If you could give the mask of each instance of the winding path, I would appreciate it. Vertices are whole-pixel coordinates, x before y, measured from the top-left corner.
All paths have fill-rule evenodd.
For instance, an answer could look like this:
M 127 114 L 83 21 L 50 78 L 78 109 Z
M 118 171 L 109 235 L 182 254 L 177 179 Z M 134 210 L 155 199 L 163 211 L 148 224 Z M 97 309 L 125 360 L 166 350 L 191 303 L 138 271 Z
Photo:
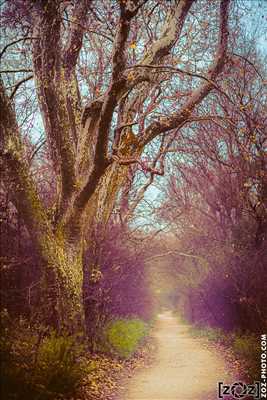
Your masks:
M 190 336 L 188 326 L 179 324 L 176 318 L 169 311 L 159 315 L 154 334 L 157 341 L 157 352 L 153 365 L 136 373 L 137 374 L 126 383 L 126 391 L 121 399 L 126 400 L 217 400 L 217 381 L 223 381 L 229 383 L 234 382 L 234 378 L 227 372 L 227 368 L 221 355 L 205 347 L 201 341 Z

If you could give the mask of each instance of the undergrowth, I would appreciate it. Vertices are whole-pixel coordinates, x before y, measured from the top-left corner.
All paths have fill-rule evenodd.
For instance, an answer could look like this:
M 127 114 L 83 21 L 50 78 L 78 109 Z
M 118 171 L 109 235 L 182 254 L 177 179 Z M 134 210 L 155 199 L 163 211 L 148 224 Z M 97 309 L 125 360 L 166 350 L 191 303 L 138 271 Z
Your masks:
M 41 327 L 35 328 L 29 327 L 26 321 L 22 320 L 16 321 L 11 321 L 8 316 L 2 313 L 1 320 L 0 356 L 1 364 L 1 398 L 8 400 L 41 400 L 64 399 L 73 394 L 78 386 L 81 382 L 86 373 L 86 364 L 83 358 L 84 348 L 75 337 L 64 335 L 59 336 L 53 331 L 48 332 Z
M 109 323 L 108 323 L 104 331 L 104 335 L 105 347 L 109 349 L 109 351 L 123 358 L 127 358 L 131 356 L 135 353 L 142 341 L 148 333 L 149 327 L 146 323 L 139 319 L 118 319 Z
M 252 381 L 259 380 L 260 364 L 260 356 L 261 352 L 260 347 L 260 338 L 254 334 L 248 333 L 241 333 L 237 331 L 229 332 L 225 332 L 219 328 L 204 327 L 196 326 L 191 327 L 191 334 L 196 337 L 199 337 L 212 342 L 221 344 L 232 350 L 236 358 L 241 361 L 241 362 L 244 367 L 247 377 Z

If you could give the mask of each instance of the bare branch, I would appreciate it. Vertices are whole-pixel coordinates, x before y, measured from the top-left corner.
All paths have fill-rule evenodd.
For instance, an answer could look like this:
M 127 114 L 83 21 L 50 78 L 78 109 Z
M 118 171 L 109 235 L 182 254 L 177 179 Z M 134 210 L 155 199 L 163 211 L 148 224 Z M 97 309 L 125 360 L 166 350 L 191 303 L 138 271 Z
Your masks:
M 4 46 L 4 47 L 0 53 L 0 59 L 1 59 L 6 51 L 9 47 L 22 41 L 37 39 L 33 37 L 23 37 L 25 38 L 21 38 L 13 41 Z
M 93 168 L 85 185 L 76 199 L 74 205 L 74 209 L 79 213 L 85 208 L 87 203 L 93 194 L 100 179 L 109 165 L 111 160 L 108 159 L 108 139 L 110 126 L 114 110 L 117 105 L 119 95 L 125 88 L 126 81 L 122 74 L 125 68 L 126 62 L 126 49 L 127 41 L 130 30 L 130 21 L 136 14 L 139 9 L 128 10 L 127 3 L 121 2 L 120 3 L 121 12 L 116 35 L 113 51 L 112 60 L 112 74 L 109 88 L 104 98 L 103 104 L 99 110 L 99 120 L 97 124 L 97 137 L 96 141 Z
M 76 179 L 75 172 L 75 142 L 73 137 L 72 128 L 73 125 L 70 120 L 72 113 L 69 109 L 66 96 L 67 92 L 67 85 L 62 72 L 60 37 L 60 29 L 61 21 L 60 12 L 57 2 L 49 0 L 40 7 L 36 6 L 34 17 L 34 31 L 39 39 L 33 42 L 33 55 L 34 75 L 36 83 L 38 98 L 48 139 L 51 157 L 53 161 L 54 169 L 57 175 L 61 190 L 60 196 L 62 208 L 75 190 Z
M 252 66 L 255 71 L 261 79 L 262 80 L 263 80 L 263 76 L 260 73 L 256 67 L 254 63 L 253 63 L 246 57 L 242 55 L 235 53 L 233 53 L 233 56 L 243 59 L 243 60 Z
M 73 14 L 71 20 L 71 26 L 68 39 L 63 57 L 63 62 L 64 66 L 68 69 L 72 69 L 75 67 L 82 45 L 83 38 L 84 32 L 84 26 L 86 22 L 86 17 L 92 0 L 82 0 L 77 3 L 74 9 Z
M 212 82 L 221 71 L 225 62 L 228 38 L 228 11 L 230 0 L 221 0 L 220 11 L 220 32 L 217 53 L 214 62 L 207 75 L 207 82 L 203 83 L 200 87 L 195 90 L 180 111 L 168 117 L 161 118 L 161 120 L 153 122 L 148 126 L 144 134 L 143 138 L 140 138 L 140 144 L 144 146 L 160 134 L 179 127 L 189 118 L 194 109 L 207 95 L 213 89 L 213 84 Z
M 189 254 L 177 251 L 169 251 L 164 253 L 152 256 L 146 259 L 145 262 L 149 262 L 158 258 L 166 257 L 167 256 L 177 255 L 179 256 L 193 258 L 198 259 L 202 261 L 206 261 L 206 259 L 205 258 L 201 256 L 197 256 L 192 254 Z
M 161 162 L 161 169 L 159 170 L 157 169 L 153 166 L 148 166 L 144 161 L 137 158 L 119 158 L 121 157 L 117 155 L 113 155 L 111 158 L 111 159 L 121 165 L 127 166 L 128 165 L 135 164 L 139 164 L 144 172 L 149 172 L 153 175 L 158 175 L 163 176 L 164 174 L 164 166 Z
M 76 25 L 85 33 L 92 33 L 96 35 L 98 35 L 108 40 L 112 43 L 114 42 L 113 38 L 102 32 L 90 29 L 78 22 L 71 21 L 67 18 L 66 17 L 62 17 L 63 22 L 64 21 L 71 22 L 71 23 Z M 90 10 L 91 10 L 90 6 L 89 9 Z
M 14 69 L 4 70 L 0 70 L 0 74 L 4 74 L 4 73 L 8 74 L 9 73 L 16 73 L 29 72 L 33 72 L 33 70 L 31 69 L 26 68 L 22 68 L 20 69 Z
M 13 88 L 12 92 L 10 96 L 10 99 L 12 99 L 15 95 L 20 86 L 24 83 L 33 78 L 33 75 L 29 75 L 29 76 L 24 78 L 19 81 L 14 85 L 14 90 Z
M 216 89 L 221 93 L 224 94 L 229 100 L 229 97 L 226 92 L 221 89 L 217 84 L 216 82 L 212 80 L 207 76 L 205 76 L 201 74 L 183 70 L 179 68 L 167 65 L 145 65 L 139 64 L 141 65 L 136 65 L 132 67 L 128 67 L 128 69 L 142 68 L 146 68 L 158 70 L 163 73 L 166 72 L 176 73 L 185 75 L 198 78 L 204 80 L 212 85 Z
M 184 22 L 189 11 L 192 5 L 195 0 L 182 0 L 176 4 L 174 13 L 169 15 L 169 17 L 166 23 L 161 36 L 157 41 L 152 44 L 141 64 L 148 65 L 157 63 L 164 58 L 175 44 L 179 40 Z M 125 68 L 124 77 L 126 81 L 124 85 L 116 92 L 116 99 L 117 103 L 123 96 L 129 92 L 138 84 L 142 82 L 151 81 L 152 79 L 152 74 L 144 69 L 141 71 L 134 71 L 127 72 L 130 70 Z M 100 104 L 98 110 L 99 116 L 106 94 L 85 106 L 82 120 L 84 124 L 86 119 L 90 116 L 90 110 L 94 108 L 94 103 Z
M 40 150 L 46 143 L 46 139 L 42 139 L 38 145 L 36 147 L 32 153 L 30 157 L 30 162 L 32 162 L 32 161 L 36 155 Z
M 173 15 L 169 15 L 167 19 L 161 36 L 158 40 L 153 43 L 151 47 L 148 51 L 142 62 L 144 65 L 157 63 L 164 57 L 168 54 L 171 49 L 175 44 L 179 40 L 184 23 L 187 15 L 191 7 L 195 0 L 180 0 L 177 4 Z

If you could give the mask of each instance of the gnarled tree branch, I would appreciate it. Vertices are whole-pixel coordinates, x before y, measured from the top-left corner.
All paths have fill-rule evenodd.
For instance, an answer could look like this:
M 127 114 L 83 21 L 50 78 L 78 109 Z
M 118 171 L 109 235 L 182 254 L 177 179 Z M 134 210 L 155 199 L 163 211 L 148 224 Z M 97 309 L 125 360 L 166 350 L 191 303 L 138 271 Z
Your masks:
M 70 114 L 67 99 L 68 86 L 64 77 L 62 66 L 62 55 L 60 37 L 61 22 L 59 6 L 58 2 L 50 0 L 46 2 L 38 2 L 35 7 L 34 22 L 34 28 L 35 36 L 39 38 L 33 42 L 33 56 L 34 74 L 37 90 L 39 103 L 42 114 L 49 145 L 51 156 L 58 181 L 58 185 L 60 189 L 59 213 L 60 215 L 67 206 L 68 202 L 76 187 L 75 160 L 75 142 L 72 128 L 75 123 L 72 124 L 71 118 L 73 111 Z
M 147 128 L 143 137 L 140 138 L 140 144 L 144 146 L 160 134 L 183 125 L 184 123 L 190 116 L 195 107 L 202 101 L 213 88 L 214 86 L 213 82 L 221 71 L 223 67 L 226 57 L 228 38 L 228 12 L 230 0 L 221 0 L 220 9 L 220 31 L 217 52 L 213 63 L 207 75 L 207 81 L 205 82 L 197 88 L 186 102 L 179 112 L 175 113 L 168 117 L 164 117 L 159 121 L 152 122 Z
M 182 0 L 177 3 L 173 13 L 169 15 L 168 19 L 166 23 L 160 38 L 152 44 L 141 62 L 138 66 L 154 64 L 158 63 L 164 58 L 179 39 L 187 15 L 191 7 L 195 0 Z M 125 68 L 124 75 L 125 82 L 115 94 L 116 98 L 115 97 L 116 104 L 135 87 L 142 82 L 153 81 L 154 71 L 143 68 L 139 70 L 129 72 L 129 69 Z M 82 117 L 82 124 L 85 125 L 86 121 L 91 118 L 92 113 L 94 114 L 94 118 L 96 121 L 100 114 L 107 95 L 107 93 L 85 106 Z

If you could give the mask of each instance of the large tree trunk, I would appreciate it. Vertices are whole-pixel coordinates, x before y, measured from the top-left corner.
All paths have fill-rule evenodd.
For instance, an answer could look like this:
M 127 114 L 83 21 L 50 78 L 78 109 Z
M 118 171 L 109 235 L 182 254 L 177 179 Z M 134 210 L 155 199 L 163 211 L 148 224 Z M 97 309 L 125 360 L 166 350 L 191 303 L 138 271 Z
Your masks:
M 74 244 L 70 243 L 62 227 L 55 228 L 40 198 L 28 164 L 23 143 L 19 131 L 14 111 L 0 81 L 0 106 L 2 113 L 0 123 L 1 139 L 0 143 L 1 147 L 0 162 L 1 177 L 5 185 L 9 187 L 12 194 L 12 200 L 18 210 L 31 237 L 33 249 L 38 254 L 42 268 L 43 276 L 41 302 L 45 309 L 41 308 L 42 317 L 48 323 L 52 323 L 58 328 L 67 327 L 71 329 L 77 322 L 81 323 L 83 319 L 81 311 L 82 283 L 82 243 L 80 239 Z
M 59 331 L 65 330 L 73 332 L 84 328 L 84 317 L 82 297 L 82 282 L 83 278 L 82 267 L 82 250 L 81 246 L 73 248 L 67 243 L 61 244 L 56 243 L 53 239 L 47 241 L 46 247 L 39 251 L 43 274 L 43 278 L 41 304 L 40 310 L 42 314 L 42 318 L 48 325 L 52 325 Z

